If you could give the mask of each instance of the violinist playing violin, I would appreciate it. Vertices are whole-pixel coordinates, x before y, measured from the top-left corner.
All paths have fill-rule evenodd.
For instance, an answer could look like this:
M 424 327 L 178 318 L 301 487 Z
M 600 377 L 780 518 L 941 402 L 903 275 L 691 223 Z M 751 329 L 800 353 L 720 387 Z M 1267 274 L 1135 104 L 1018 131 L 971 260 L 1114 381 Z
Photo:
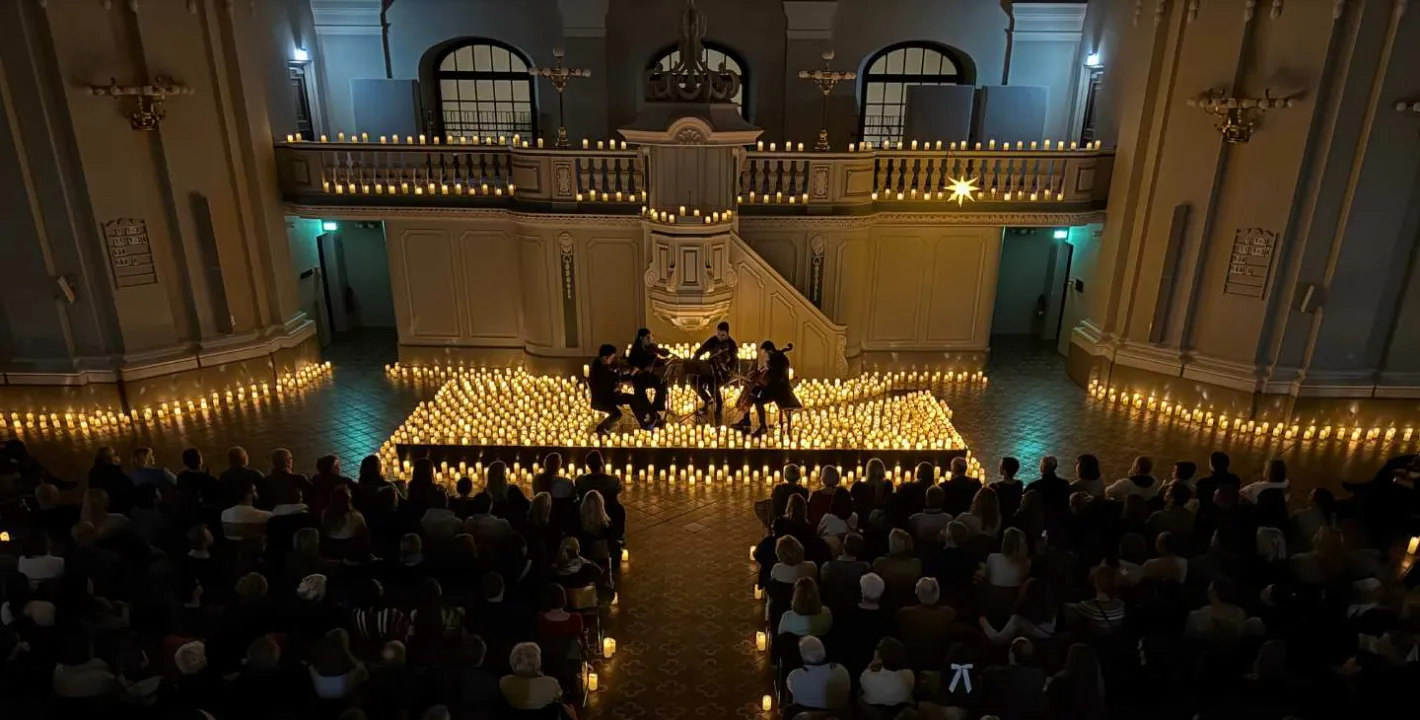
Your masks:
M 766 340 L 761 344 L 758 355 L 754 382 L 744 390 L 748 403 L 754 405 L 759 421 L 759 427 L 752 435 L 759 436 L 767 433 L 765 404 L 774 402 L 782 414 L 803 407 L 793 391 L 790 375 L 791 364 L 786 354 L 794 347 L 791 343 L 779 350 L 772 341 Z M 745 406 L 746 413 L 735 426 L 748 431 L 752 422 Z M 742 399 L 741 406 L 746 405 Z
M 651 429 L 660 421 L 660 413 L 665 411 L 668 391 L 660 372 L 671 352 L 655 344 L 651 331 L 647 328 L 640 328 L 627 358 L 628 364 L 632 370 L 632 383 L 634 392 L 638 396 L 645 414 L 638 417 L 644 428 Z M 649 390 L 655 390 L 654 400 L 647 395 Z
M 600 347 L 598 356 L 589 369 L 588 378 L 592 408 L 608 414 L 606 418 L 596 426 L 596 432 L 603 435 L 608 433 L 623 414 L 619 406 L 630 405 L 639 422 L 643 422 L 648 413 L 639 396 L 620 391 L 619 386 L 623 379 L 623 370 L 618 366 L 616 347 L 610 344 L 605 344 Z
M 717 326 L 716 333 L 699 346 L 692 356 L 695 360 L 707 355 L 706 364 L 710 372 L 699 374 L 696 390 L 703 404 L 699 410 L 701 414 L 708 412 L 713 404 L 716 415 L 720 414 L 723 410 L 722 386 L 735 370 L 738 346 L 729 333 L 730 323 L 721 321 Z

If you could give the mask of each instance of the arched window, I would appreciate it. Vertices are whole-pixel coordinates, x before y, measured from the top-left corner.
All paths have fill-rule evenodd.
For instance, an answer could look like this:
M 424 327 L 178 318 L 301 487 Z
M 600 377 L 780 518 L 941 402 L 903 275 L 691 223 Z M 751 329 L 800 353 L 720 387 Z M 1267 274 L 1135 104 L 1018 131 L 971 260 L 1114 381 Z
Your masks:
M 944 85 L 974 82 L 969 65 L 960 57 L 943 47 L 927 42 L 912 42 L 890 46 L 881 50 L 869 59 L 860 81 L 861 123 L 861 142 L 879 145 L 885 140 L 894 143 L 903 139 L 908 87 L 922 85 Z
M 715 43 L 705 42 L 703 56 L 706 66 L 713 70 L 724 69 L 735 73 L 740 76 L 741 86 L 731 101 L 739 108 L 742 117 L 749 118 L 745 99 L 749 81 L 744 66 L 735 52 L 727 47 Z M 680 50 L 675 46 L 671 46 L 656 56 L 647 66 L 648 71 L 655 70 L 670 71 L 680 59 Z
M 517 50 L 496 41 L 477 39 L 450 47 L 437 59 L 433 75 L 443 132 L 451 135 L 510 136 L 516 133 L 531 136 L 535 134 L 536 118 L 532 78 L 528 73 L 530 62 Z

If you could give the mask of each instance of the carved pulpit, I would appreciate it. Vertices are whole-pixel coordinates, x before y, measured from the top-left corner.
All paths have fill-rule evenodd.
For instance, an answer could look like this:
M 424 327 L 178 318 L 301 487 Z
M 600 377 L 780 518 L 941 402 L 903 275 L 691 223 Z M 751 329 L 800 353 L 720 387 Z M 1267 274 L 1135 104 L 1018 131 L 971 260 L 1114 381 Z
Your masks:
M 619 130 L 625 140 L 641 145 L 650 180 L 644 250 L 649 262 L 644 274 L 649 312 L 686 332 L 698 332 L 725 316 L 730 310 L 736 278 L 730 263 L 729 243 L 737 222 L 735 195 L 746 146 L 754 143 L 762 131 L 746 123 L 732 99 L 740 89 L 740 77 L 729 69 L 708 67 L 704 47 L 705 19 L 690 0 L 680 22 L 679 56 L 670 70 L 653 69 L 646 76 L 646 102 L 635 123 Z

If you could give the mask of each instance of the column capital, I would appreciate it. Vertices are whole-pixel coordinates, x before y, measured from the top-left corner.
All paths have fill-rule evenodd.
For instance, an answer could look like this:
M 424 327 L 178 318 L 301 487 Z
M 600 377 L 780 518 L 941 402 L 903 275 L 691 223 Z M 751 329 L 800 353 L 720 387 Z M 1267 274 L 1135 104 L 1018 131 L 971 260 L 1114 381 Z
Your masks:
M 606 34 L 605 21 L 610 0 L 558 0 L 558 6 L 562 19 L 563 36 L 567 38 L 604 38 Z
M 786 28 L 786 37 L 790 40 L 831 40 L 838 4 L 837 0 L 782 0 L 787 21 Z
M 311 9 L 317 35 L 378 35 L 381 31 L 380 18 L 383 0 L 311 0 Z
M 1087 7 L 1084 3 L 1013 3 L 1009 6 L 1013 21 L 1013 35 L 1017 41 L 1042 40 L 1077 40 L 1083 28 Z

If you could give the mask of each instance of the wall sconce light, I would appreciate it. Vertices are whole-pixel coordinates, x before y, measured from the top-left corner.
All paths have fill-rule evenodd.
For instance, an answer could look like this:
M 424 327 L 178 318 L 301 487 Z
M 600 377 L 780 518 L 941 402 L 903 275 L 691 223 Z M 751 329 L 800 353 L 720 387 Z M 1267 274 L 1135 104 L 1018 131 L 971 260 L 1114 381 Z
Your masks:
M 1295 97 L 1278 97 L 1273 95 L 1271 90 L 1265 90 L 1262 98 L 1229 96 L 1225 90 L 1214 88 L 1187 100 L 1188 106 L 1198 108 L 1219 118 L 1219 122 L 1215 125 L 1227 143 L 1245 143 L 1249 141 L 1260 116 L 1268 110 L 1294 107 L 1296 103 Z
M 292 52 L 292 61 L 298 63 L 304 63 L 310 61 L 310 54 L 305 48 L 299 47 L 295 47 Z
M 339 229 L 339 224 L 335 221 L 326 220 L 322 222 L 322 230 L 325 232 L 337 232 Z
M 164 102 L 169 96 L 190 95 L 195 92 L 190 88 L 176 83 L 166 76 L 158 75 L 151 84 L 143 85 L 120 86 L 112 77 L 109 86 L 90 86 L 89 93 L 96 97 L 110 97 L 120 101 L 126 98 L 134 98 L 134 108 L 129 114 L 130 126 L 135 130 L 151 131 L 156 129 L 165 116 Z
M 1087 54 L 1085 61 L 1085 66 L 1091 68 L 1097 68 L 1102 66 L 1101 55 L 1098 51 Z

